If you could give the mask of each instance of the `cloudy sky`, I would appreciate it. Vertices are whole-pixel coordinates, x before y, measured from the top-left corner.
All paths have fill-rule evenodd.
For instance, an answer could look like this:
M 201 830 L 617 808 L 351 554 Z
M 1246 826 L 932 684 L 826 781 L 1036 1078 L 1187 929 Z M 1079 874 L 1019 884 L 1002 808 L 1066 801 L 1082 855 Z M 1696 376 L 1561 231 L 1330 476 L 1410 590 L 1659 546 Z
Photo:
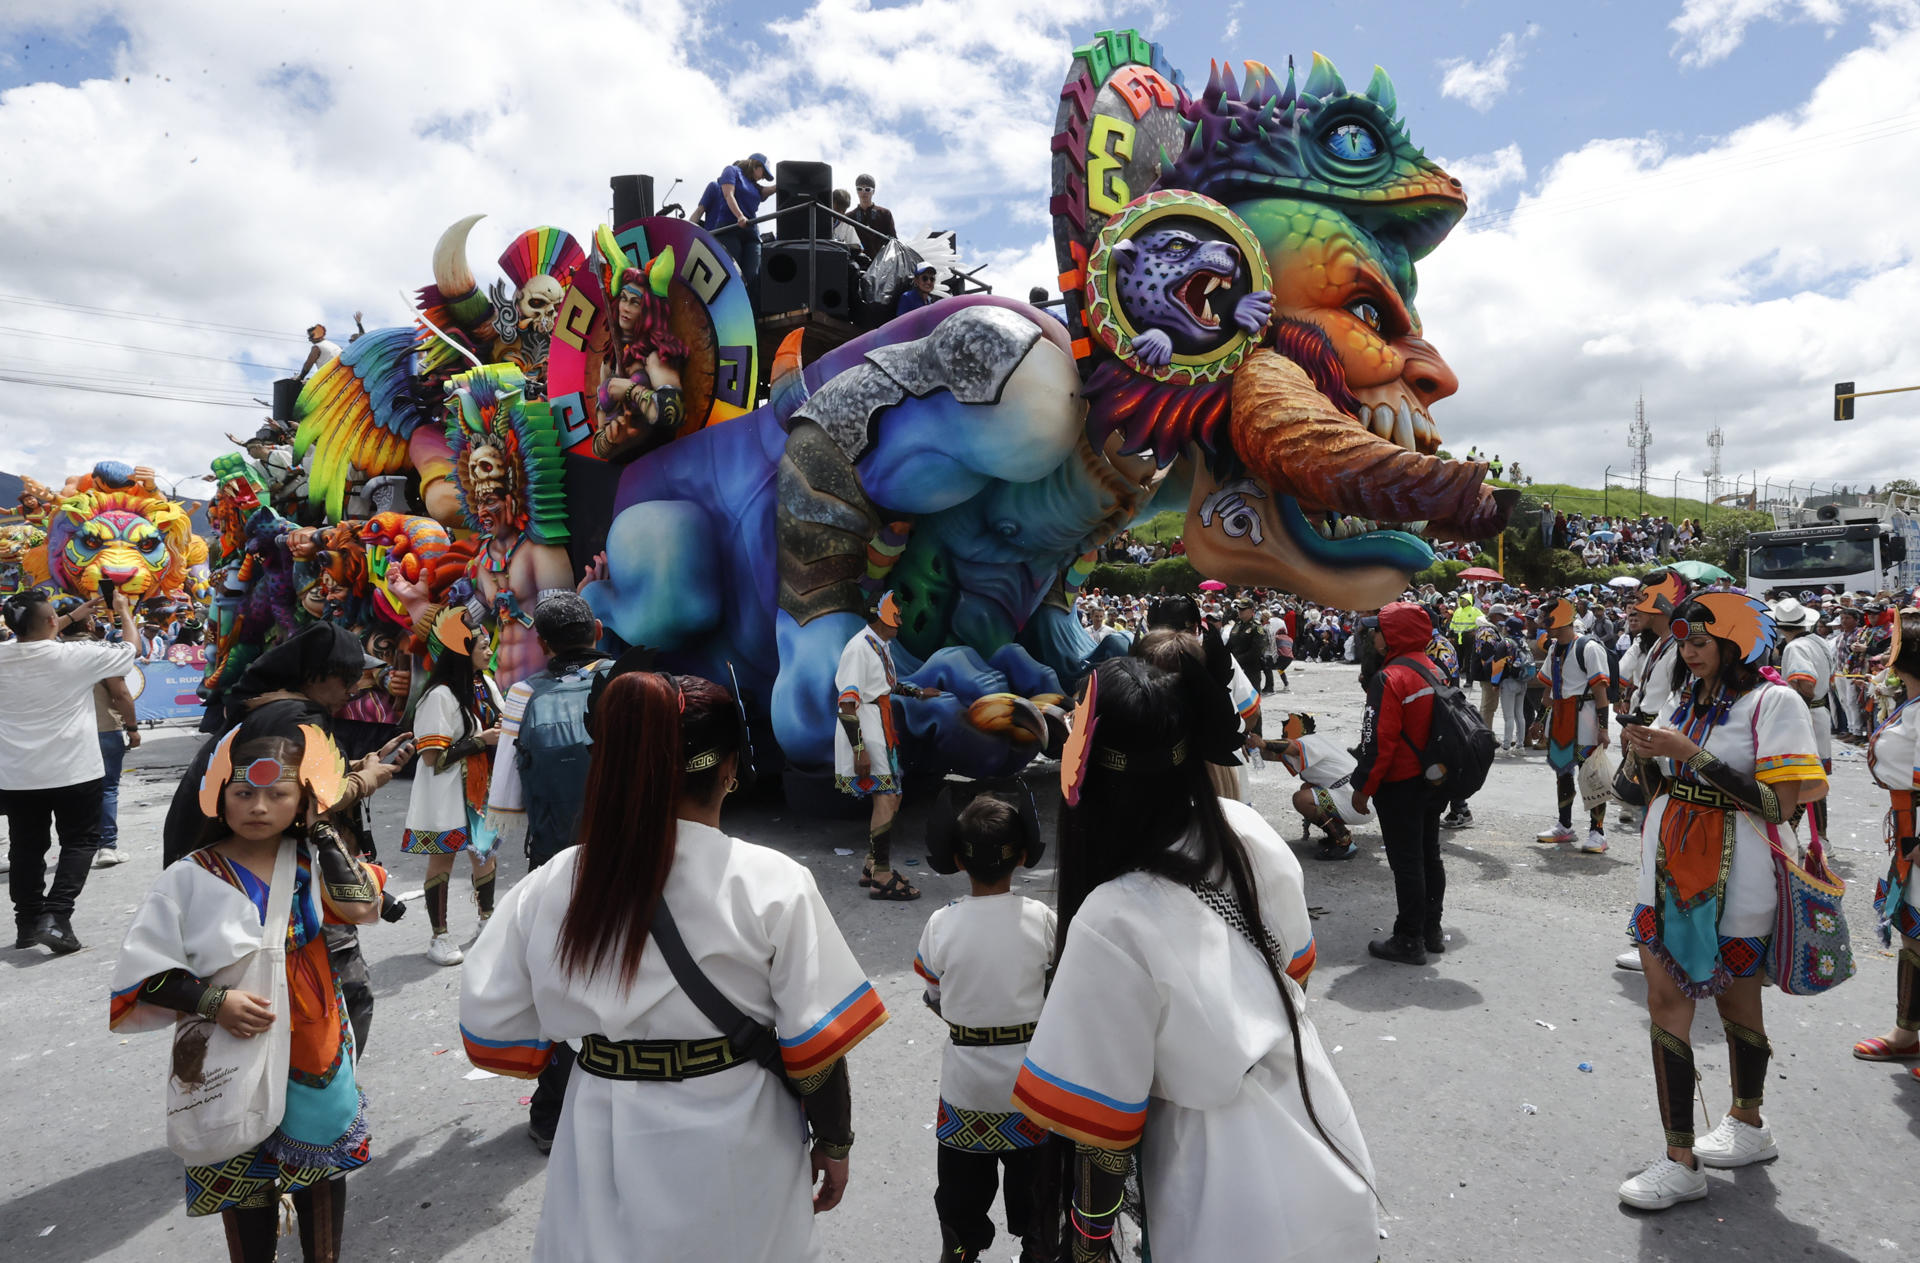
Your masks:
M 472 245 L 479 273 L 520 228 L 553 222 L 584 238 L 606 213 L 608 174 L 645 170 L 691 199 L 728 159 L 752 149 L 874 173 L 902 228 L 951 227 L 1002 293 L 1052 282 L 1045 209 L 1049 130 L 1069 48 L 1103 25 L 1137 25 L 1161 41 L 1197 86 L 1212 56 L 1303 62 L 1317 49 L 1361 81 L 1376 61 L 1392 73 L 1415 140 L 1466 181 L 1473 211 L 1421 270 L 1425 325 L 1464 383 L 1436 412 L 1456 453 L 1475 441 L 1541 478 L 1597 485 L 1605 467 L 1623 468 L 1635 395 L 1645 393 L 1655 474 L 1700 476 L 1710 428 L 1723 427 L 1726 473 L 1863 483 L 1920 472 L 1908 457 L 1920 394 L 1861 401 L 1857 425 L 1830 422 L 1832 381 L 1852 377 L 1864 388 L 1920 384 L 1920 72 L 1920 6 L 1910 0 L 1593 0 L 1579 7 L 1485 0 L 1286 4 L 992 0 L 436 2 L 343 0 L 285 7 L 209 0 L 12 0 L 0 9 L 0 467 L 55 482 L 105 456 L 144 461 L 174 479 L 203 472 L 228 431 L 251 431 L 271 380 L 301 363 L 304 325 L 399 324 L 445 224 L 484 211 Z

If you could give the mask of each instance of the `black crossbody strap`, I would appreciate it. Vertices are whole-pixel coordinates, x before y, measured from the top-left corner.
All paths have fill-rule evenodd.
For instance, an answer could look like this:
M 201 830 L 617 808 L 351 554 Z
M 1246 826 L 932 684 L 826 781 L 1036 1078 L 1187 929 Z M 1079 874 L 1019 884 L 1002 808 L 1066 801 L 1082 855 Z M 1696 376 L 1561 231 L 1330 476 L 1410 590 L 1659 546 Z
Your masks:
M 776 1039 L 771 1031 L 744 1013 L 721 993 L 691 957 L 669 908 L 663 898 L 656 906 L 648 935 L 659 948 L 677 983 L 706 1018 L 721 1032 L 740 1059 L 756 1061 L 790 1086 Z

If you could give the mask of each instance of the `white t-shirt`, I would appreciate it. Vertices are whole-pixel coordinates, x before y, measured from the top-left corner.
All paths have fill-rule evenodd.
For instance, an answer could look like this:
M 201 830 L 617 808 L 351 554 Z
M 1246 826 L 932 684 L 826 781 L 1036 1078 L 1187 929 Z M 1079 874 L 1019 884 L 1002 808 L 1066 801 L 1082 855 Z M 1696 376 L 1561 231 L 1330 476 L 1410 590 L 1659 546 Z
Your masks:
M 136 668 L 136 650 L 132 645 L 50 640 L 0 642 L 0 756 L 0 790 L 32 790 L 60 788 L 101 778 L 104 774 L 92 694 L 96 683 L 125 675 Z

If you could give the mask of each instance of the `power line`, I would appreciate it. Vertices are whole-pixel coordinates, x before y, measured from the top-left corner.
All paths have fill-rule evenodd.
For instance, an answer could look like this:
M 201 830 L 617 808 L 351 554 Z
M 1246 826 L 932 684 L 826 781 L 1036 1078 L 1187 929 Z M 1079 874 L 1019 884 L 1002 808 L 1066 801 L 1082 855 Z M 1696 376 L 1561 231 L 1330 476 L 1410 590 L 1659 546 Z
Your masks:
M 136 312 L 20 295 L 0 294 L 0 302 L 50 309 L 74 311 L 94 315 L 152 323 L 176 327 L 195 328 L 224 333 L 259 337 L 302 344 L 307 340 L 302 336 L 271 330 L 172 316 Z
M 69 364 L 35 359 L 31 357 L 19 357 L 0 361 L 0 370 L 41 379 L 59 382 L 100 382 L 135 385 L 209 395 L 228 395 L 251 399 L 255 392 L 250 387 L 221 385 L 198 380 L 167 379 L 139 370 L 103 368 L 77 371 Z M 31 367 L 34 365 L 50 365 L 50 367 Z
M 167 394 L 75 382 L 40 381 L 0 372 L 0 381 L 51 388 L 67 389 L 91 393 L 143 398 L 165 401 L 200 404 L 257 410 L 258 405 L 251 402 L 241 403 L 224 400 Z
M 109 340 L 87 338 L 74 335 L 0 325 L 0 332 L 33 338 L 74 342 L 132 352 L 209 362 L 229 364 L 271 372 L 295 373 L 299 369 L 290 367 L 265 365 L 238 359 L 157 348 L 133 346 Z

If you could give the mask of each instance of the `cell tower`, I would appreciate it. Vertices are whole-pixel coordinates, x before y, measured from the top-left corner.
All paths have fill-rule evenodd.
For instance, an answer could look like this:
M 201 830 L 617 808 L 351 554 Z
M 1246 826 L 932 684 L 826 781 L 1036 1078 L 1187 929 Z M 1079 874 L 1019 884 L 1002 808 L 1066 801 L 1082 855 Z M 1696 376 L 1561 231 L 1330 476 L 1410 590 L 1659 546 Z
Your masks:
M 1722 459 L 1722 450 L 1725 442 L 1722 428 L 1717 422 L 1707 438 L 1710 455 L 1709 468 L 1705 471 L 1708 486 L 1707 499 L 1711 501 L 1718 496 L 1721 479 Z
M 1647 452 L 1651 442 L 1651 428 L 1645 417 L 1644 395 L 1637 398 L 1634 419 L 1629 432 L 1629 446 L 1633 453 L 1632 469 L 1638 489 L 1643 495 L 1646 490 L 1648 476 L 1647 461 Z

